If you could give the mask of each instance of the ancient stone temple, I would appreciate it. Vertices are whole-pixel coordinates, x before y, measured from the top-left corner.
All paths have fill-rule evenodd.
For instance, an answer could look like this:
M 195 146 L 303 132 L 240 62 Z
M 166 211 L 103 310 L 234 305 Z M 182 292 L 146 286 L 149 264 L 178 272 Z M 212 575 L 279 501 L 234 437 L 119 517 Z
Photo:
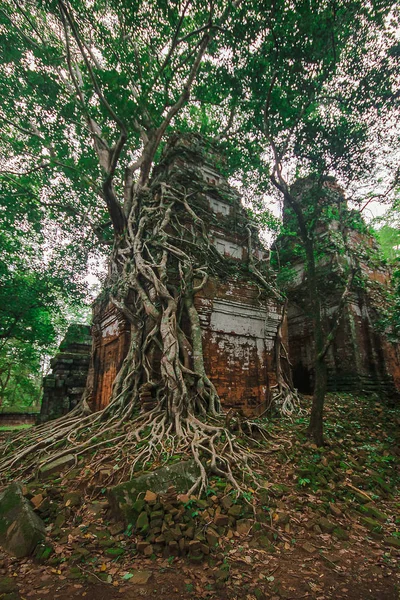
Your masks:
M 268 263 L 268 254 L 258 240 L 256 229 L 251 224 L 242 206 L 238 194 L 222 176 L 217 166 L 220 159 L 213 151 L 207 150 L 201 138 L 196 136 L 174 136 L 170 141 L 153 176 L 152 183 L 173 185 L 177 182 L 196 198 L 196 211 L 205 223 L 208 237 L 216 252 L 216 265 L 220 256 L 224 257 L 224 270 L 211 272 L 206 285 L 196 294 L 195 303 L 201 323 L 206 372 L 216 387 L 225 408 L 236 407 L 247 413 L 260 413 L 265 409 L 275 377 L 273 350 L 276 331 L 281 318 L 281 308 L 277 301 L 260 286 L 251 271 L 251 264 L 259 265 L 266 277 L 272 281 Z M 91 402 L 94 409 L 98 410 L 108 404 L 114 379 L 121 366 L 129 345 L 129 326 L 124 317 L 104 296 L 95 303 L 93 322 L 93 354 L 90 380 L 92 384 Z
M 43 396 L 40 415 L 38 421 L 43 422 L 62 416 L 74 408 L 81 398 L 86 386 L 92 343 L 90 326 L 73 324 L 68 329 L 55 357 L 51 359 L 51 372 L 43 379 Z
M 231 407 L 239 408 L 248 414 L 261 414 L 268 404 L 275 381 L 274 346 L 278 327 L 282 320 L 282 304 L 260 284 L 255 272 L 261 272 L 266 284 L 276 285 L 275 276 L 269 264 L 269 254 L 259 242 L 257 232 L 242 207 L 239 196 L 222 175 L 223 163 L 220 156 L 198 136 L 175 135 L 171 138 L 154 172 L 151 184 L 156 188 L 165 185 L 184 187 L 204 225 L 205 234 L 215 254 L 215 265 L 211 264 L 207 282 L 194 298 L 200 321 L 206 372 L 216 387 L 225 411 Z M 387 303 L 385 295 L 389 284 L 389 275 L 383 264 L 375 241 L 357 212 L 349 210 L 343 192 L 332 178 L 327 178 L 323 185 L 325 192 L 321 197 L 315 231 L 318 239 L 318 275 L 327 332 L 330 327 L 344 289 L 346 266 L 351 264 L 359 267 L 336 337 L 328 352 L 329 390 L 366 393 L 375 392 L 394 397 L 400 389 L 400 346 L 391 343 L 378 324 Z M 313 393 L 313 338 L 303 254 L 296 238 L 281 236 L 274 245 L 274 256 L 278 256 L 275 267 L 279 272 L 279 282 L 288 294 L 287 322 L 283 324 L 284 345 L 288 347 L 294 384 L 302 393 Z M 99 410 L 109 403 L 115 378 L 127 354 L 130 342 L 130 326 L 123 314 L 110 302 L 106 289 L 95 303 L 93 309 L 92 338 L 93 342 L 87 386 L 92 410 Z M 63 414 L 75 406 L 84 391 L 89 362 L 89 340 L 86 329 L 78 339 L 72 339 L 69 332 L 52 364 L 53 373 L 45 379 L 41 420 L 46 420 Z M 285 207 L 283 220 L 294 232 L 293 214 Z M 142 392 L 141 399 L 144 409 L 151 405 L 151 397 Z M 310 181 L 304 180 L 297 183 L 299 193 Z M 183 220 L 184 227 L 193 227 L 193 223 Z
M 325 316 L 325 329 L 329 331 L 345 286 L 345 267 L 350 264 L 359 268 L 352 287 L 352 291 L 346 303 L 339 328 L 327 355 L 328 369 L 328 390 L 368 393 L 375 392 L 395 397 L 400 389 L 400 346 L 390 342 L 380 327 L 379 322 L 387 302 L 385 294 L 390 283 L 390 276 L 382 261 L 377 244 L 358 212 L 349 210 L 343 192 L 331 177 L 323 183 L 324 193 L 321 197 L 318 221 L 316 226 L 317 250 L 320 254 L 317 269 Z M 313 345 L 312 324 L 308 309 L 309 305 L 304 259 L 295 239 L 281 237 L 276 245 L 280 255 L 281 275 L 285 278 L 289 296 L 288 315 L 289 352 L 294 384 L 302 393 L 311 393 L 313 389 Z M 304 180 L 296 184 L 292 193 L 300 193 L 312 182 Z M 294 217 L 287 205 L 284 210 L 284 219 L 288 225 Z M 290 229 L 296 228 L 292 221 Z

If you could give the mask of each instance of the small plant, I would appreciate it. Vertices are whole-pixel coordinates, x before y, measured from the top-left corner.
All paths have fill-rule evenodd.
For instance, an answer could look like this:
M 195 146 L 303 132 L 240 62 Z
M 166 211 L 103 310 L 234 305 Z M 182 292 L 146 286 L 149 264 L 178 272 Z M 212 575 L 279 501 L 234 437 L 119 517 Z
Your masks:
M 307 478 L 299 478 L 298 483 L 300 486 L 304 487 L 310 484 L 311 482 L 311 480 Z

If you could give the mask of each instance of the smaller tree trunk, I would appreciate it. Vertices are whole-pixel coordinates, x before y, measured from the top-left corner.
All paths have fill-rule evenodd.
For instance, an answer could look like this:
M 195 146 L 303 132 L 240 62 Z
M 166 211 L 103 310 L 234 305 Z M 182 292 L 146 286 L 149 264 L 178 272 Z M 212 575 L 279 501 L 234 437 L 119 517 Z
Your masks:
M 324 358 L 315 360 L 315 381 L 312 406 L 310 421 L 307 431 L 308 435 L 313 438 L 314 442 L 319 448 L 324 444 L 323 434 L 323 415 L 324 403 L 327 387 L 327 367 Z

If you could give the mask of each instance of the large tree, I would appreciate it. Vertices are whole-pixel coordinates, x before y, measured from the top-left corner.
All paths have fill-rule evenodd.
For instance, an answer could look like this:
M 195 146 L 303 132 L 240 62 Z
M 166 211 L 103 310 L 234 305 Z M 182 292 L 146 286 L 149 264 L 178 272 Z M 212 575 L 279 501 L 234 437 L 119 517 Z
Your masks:
M 80 231 L 111 246 L 106 294 L 131 323 L 131 341 L 127 357 L 115 381 L 109 405 L 101 412 L 89 415 L 85 399 L 68 417 L 32 433 L 22 450 L 3 462 L 3 473 L 24 458 L 35 463 L 34 449 L 56 450 L 58 456 L 67 452 L 66 436 L 77 454 L 125 440 L 107 452 L 115 457 L 122 452 L 121 472 L 173 450 L 192 451 L 202 473 L 197 484 L 206 485 L 206 473 L 199 455 L 205 452 L 215 473 L 224 474 L 237 486 L 231 471 L 231 462 L 246 460 L 246 454 L 221 426 L 208 424 L 198 416 L 217 415 L 220 403 L 215 388 L 205 373 L 199 319 L 193 300 L 195 291 L 208 276 L 204 270 L 212 252 L 204 236 L 204 256 L 190 255 L 183 247 L 192 240 L 183 240 L 178 231 L 180 224 L 177 206 L 197 224 L 201 236 L 201 220 L 189 205 L 184 188 L 158 186 L 150 181 L 152 167 L 160 153 L 161 143 L 172 127 L 190 125 L 191 114 L 185 110 L 195 84 L 214 70 L 221 49 L 217 41 L 237 16 L 237 2 L 107 2 L 58 1 L 45 4 L 12 2 L 3 9 L 3 79 L 8 94 L 3 105 L 3 136 L 11 151 L 3 171 L 10 193 L 17 194 L 30 213 L 32 205 L 67 221 L 66 234 L 79 245 Z M 156 389 L 157 405 L 149 414 L 140 414 L 140 396 L 143 390 Z M 157 376 L 150 367 L 155 352 L 161 355 Z M 228 448 L 224 457 L 216 448 L 228 434 Z M 180 327 L 183 311 L 189 321 L 189 334 Z M 192 363 L 186 364 L 189 348 L 193 355 Z M 45 441 L 44 431 L 52 434 Z
M 315 381 L 311 418 L 308 431 L 318 445 L 323 444 L 323 410 L 327 378 L 325 359 L 336 332 L 355 273 L 350 267 L 342 288 L 342 297 L 331 329 L 325 327 L 323 311 L 324 288 L 318 280 L 318 264 L 321 250 L 318 238 L 318 224 L 327 194 L 325 183 L 328 176 L 335 176 L 343 186 L 358 191 L 352 199 L 360 201 L 366 193 L 389 201 L 398 183 L 398 142 L 395 124 L 399 117 L 399 73 L 398 11 L 392 2 L 318 2 L 297 0 L 291 3 L 281 0 L 268 4 L 253 5 L 253 22 L 247 33 L 253 41 L 257 29 L 256 43 L 250 42 L 239 50 L 239 63 L 236 70 L 238 84 L 231 95 L 242 108 L 243 129 L 248 133 L 247 139 L 256 140 L 264 150 L 264 157 L 272 186 L 280 195 L 286 208 L 294 217 L 295 225 L 290 234 L 299 236 L 304 253 L 310 310 L 314 336 L 313 344 Z M 302 193 L 293 193 L 295 179 L 311 177 L 314 185 L 303 186 Z

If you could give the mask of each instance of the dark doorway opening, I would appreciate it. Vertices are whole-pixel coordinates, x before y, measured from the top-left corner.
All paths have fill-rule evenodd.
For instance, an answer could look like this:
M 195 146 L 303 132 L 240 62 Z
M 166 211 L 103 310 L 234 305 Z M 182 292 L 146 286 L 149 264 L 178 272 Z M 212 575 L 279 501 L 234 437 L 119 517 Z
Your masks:
M 309 371 L 302 363 L 298 363 L 293 369 L 293 382 L 294 386 L 299 392 L 304 394 L 309 395 L 313 393 L 313 388 L 311 375 Z

